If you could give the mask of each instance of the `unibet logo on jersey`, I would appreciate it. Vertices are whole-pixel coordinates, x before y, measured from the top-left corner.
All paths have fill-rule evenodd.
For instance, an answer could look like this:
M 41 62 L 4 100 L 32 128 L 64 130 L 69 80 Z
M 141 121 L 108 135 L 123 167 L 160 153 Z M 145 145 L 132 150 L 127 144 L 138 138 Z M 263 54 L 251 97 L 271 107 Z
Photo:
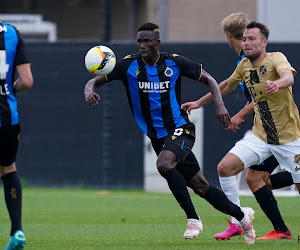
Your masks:
M 140 81 L 138 82 L 140 90 L 143 90 L 143 93 L 162 93 L 167 92 L 167 91 L 170 87 L 170 81 L 158 82 L 140 82 Z

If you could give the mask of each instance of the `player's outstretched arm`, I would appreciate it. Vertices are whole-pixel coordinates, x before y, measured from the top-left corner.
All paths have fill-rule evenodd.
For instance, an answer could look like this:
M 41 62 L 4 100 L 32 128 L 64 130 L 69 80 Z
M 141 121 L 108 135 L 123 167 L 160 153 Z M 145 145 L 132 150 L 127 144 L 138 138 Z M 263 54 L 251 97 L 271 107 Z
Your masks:
M 201 99 L 198 100 L 193 102 L 187 102 L 181 105 L 181 108 L 188 112 L 189 115 L 191 112 L 191 110 L 200 108 L 200 107 L 204 105 L 202 104 L 201 103 Z
M 204 70 L 203 69 L 200 81 L 206 84 L 210 90 L 213 97 L 215 103 L 217 119 L 222 123 L 224 129 L 228 129 L 230 124 L 230 116 L 224 104 L 218 83 L 216 81 L 209 73 Z
M 282 88 L 286 88 L 293 85 L 294 81 L 294 77 L 292 71 L 289 69 L 280 69 L 278 73 L 280 76 L 280 78 L 278 80 L 274 81 L 266 81 L 266 93 L 269 94 L 273 94 L 277 92 L 278 92 L 278 90 Z
M 100 96 L 95 92 L 96 88 L 97 88 L 103 85 L 107 82 L 107 80 L 105 76 L 98 76 L 94 78 L 89 80 L 86 84 L 84 90 L 85 99 L 88 104 L 92 106 L 96 105 L 100 99 Z
M 213 96 L 211 92 L 210 92 L 196 101 L 192 102 L 188 102 L 181 105 L 182 109 L 186 110 L 190 115 L 191 110 L 196 109 L 197 109 L 212 101 L 213 101 Z M 231 92 L 234 88 L 232 88 L 228 85 L 229 81 L 229 79 L 226 79 L 218 85 L 222 96 L 223 96 Z
M 239 125 L 242 123 L 244 123 L 246 119 L 249 115 L 254 113 L 254 109 L 253 102 L 249 103 L 246 103 L 249 105 L 247 105 L 242 109 L 234 116 L 231 119 L 231 123 L 229 127 L 229 130 L 233 132 L 236 132 L 237 129 L 239 129 Z

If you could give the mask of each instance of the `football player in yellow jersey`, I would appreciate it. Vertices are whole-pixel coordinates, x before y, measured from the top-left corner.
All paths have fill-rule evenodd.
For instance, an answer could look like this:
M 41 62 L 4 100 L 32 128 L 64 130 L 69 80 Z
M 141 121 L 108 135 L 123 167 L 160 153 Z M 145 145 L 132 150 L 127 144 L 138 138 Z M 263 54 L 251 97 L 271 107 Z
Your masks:
M 271 156 L 259 165 L 250 166 L 247 170 L 246 181 L 260 206 L 273 225 L 273 229 L 263 237 L 257 239 L 292 239 L 292 235 L 285 224 L 279 211 L 277 202 L 271 190 L 269 189 L 277 189 L 292 185 L 293 181 L 291 175 L 288 171 L 284 171 L 270 175 L 277 168 L 278 163 L 274 156 Z M 240 12 L 234 13 L 224 18 L 221 23 L 222 29 L 226 35 L 227 40 L 231 48 L 235 50 L 238 55 L 237 66 L 244 57 L 244 52 L 242 48 L 242 42 L 243 32 L 250 21 L 245 13 Z M 220 178 L 220 184 L 223 191 L 228 194 L 228 198 L 236 205 L 240 205 L 238 185 L 236 178 L 232 178 L 232 181 L 228 182 L 225 178 L 225 182 L 223 182 L 223 178 Z M 228 219 L 229 227 L 223 232 L 213 236 L 218 240 L 227 240 L 235 236 L 240 236 L 244 233 L 236 218 L 232 217 L 231 223 Z M 252 103 L 252 98 L 244 81 L 240 81 L 239 84 L 248 102 L 247 104 Z M 237 118 L 239 122 L 239 114 L 231 118 L 231 123 L 234 124 L 234 130 L 238 129 L 238 125 L 235 124 Z M 189 107 L 189 103 L 182 105 Z
M 231 77 L 221 83 L 220 87 L 222 95 L 227 94 L 234 90 L 240 81 L 244 81 L 252 96 L 253 102 L 238 113 L 230 126 L 230 130 L 235 131 L 240 123 L 249 115 L 255 111 L 255 118 L 254 122 L 253 133 L 244 137 L 236 145 L 222 160 L 218 166 L 218 172 L 221 180 L 228 181 L 245 168 L 259 164 L 271 155 L 274 155 L 282 168 L 290 172 L 299 192 L 300 186 L 299 156 L 300 148 L 300 126 L 298 110 L 293 100 L 291 85 L 295 82 L 293 76 L 296 72 L 291 66 L 284 55 L 280 52 L 270 53 L 266 53 L 266 49 L 269 32 L 267 27 L 261 23 L 251 22 L 247 27 L 243 35 L 242 47 L 246 58 L 241 61 L 234 72 Z M 189 111 L 195 108 L 202 106 L 210 101 L 211 95 L 208 94 L 197 101 L 184 108 Z

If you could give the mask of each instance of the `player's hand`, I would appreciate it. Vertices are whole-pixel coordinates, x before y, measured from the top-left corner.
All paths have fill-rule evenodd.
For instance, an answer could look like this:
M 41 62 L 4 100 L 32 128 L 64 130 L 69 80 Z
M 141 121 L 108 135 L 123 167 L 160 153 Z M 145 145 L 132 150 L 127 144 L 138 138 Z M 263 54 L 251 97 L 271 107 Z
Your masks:
M 197 103 L 197 101 L 193 102 L 187 102 L 181 105 L 182 110 L 183 108 L 189 115 L 191 112 L 191 110 L 200 108 L 201 106 L 201 105 Z
M 219 103 L 221 104 L 216 104 L 216 113 L 217 119 L 221 122 L 224 129 L 228 130 L 229 128 L 229 126 L 231 122 L 230 116 L 224 104 L 225 103 Z
M 266 93 L 269 94 L 273 94 L 277 92 L 278 92 L 279 88 L 277 84 L 276 83 L 276 82 L 268 80 L 266 82 Z
M 88 104 L 92 106 L 96 105 L 100 99 L 100 96 L 95 92 L 94 91 L 94 79 L 90 79 L 85 86 L 84 91 L 85 99 Z
M 231 124 L 229 126 L 229 130 L 232 132 L 236 132 L 236 130 L 240 129 L 239 126 L 241 123 L 245 123 L 247 121 L 244 118 L 237 114 L 231 118 Z

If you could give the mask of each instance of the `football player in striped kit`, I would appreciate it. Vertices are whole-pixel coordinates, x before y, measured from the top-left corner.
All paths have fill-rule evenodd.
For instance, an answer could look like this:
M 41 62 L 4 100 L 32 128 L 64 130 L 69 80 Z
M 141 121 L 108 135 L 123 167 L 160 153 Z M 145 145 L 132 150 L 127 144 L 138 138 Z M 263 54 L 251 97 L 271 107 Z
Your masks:
M 195 193 L 206 200 L 221 212 L 228 213 L 239 220 L 245 232 L 245 239 L 247 244 L 253 244 L 255 240 L 255 232 L 252 225 L 254 211 L 250 208 L 241 208 L 232 203 L 221 190 L 209 184 L 202 174 L 198 163 L 191 150 L 195 140 L 195 127 L 189 120 L 186 112 L 180 106 L 181 100 L 180 95 L 181 75 L 203 83 L 213 92 L 217 116 L 225 129 L 229 129 L 230 117 L 225 107 L 219 91 L 218 85 L 214 78 L 202 68 L 202 64 L 197 63 L 176 54 L 163 53 L 159 51 L 160 39 L 160 32 L 158 24 L 147 23 L 139 27 L 137 35 L 138 54 L 129 55 L 117 62 L 113 71 L 105 76 L 98 76 L 88 81 L 84 88 L 85 99 L 91 105 L 96 105 L 101 97 L 94 91 L 104 84 L 113 80 L 121 80 L 125 86 L 130 107 L 133 115 L 140 128 L 151 140 L 153 148 L 158 156 L 157 163 L 157 168 L 159 172 L 166 180 L 172 193 L 186 214 L 188 222 L 184 235 L 185 239 L 197 238 L 203 230 L 202 222 L 196 212 L 188 191 L 187 186 L 193 189 Z
M 11 237 L 5 249 L 23 249 L 25 245 L 25 237 L 22 228 L 21 218 L 22 206 L 22 186 L 16 168 L 16 157 L 20 133 L 19 115 L 18 114 L 16 93 L 24 91 L 33 86 L 33 79 L 29 62 L 25 53 L 24 42 L 18 30 L 13 26 L 0 21 L 0 173 L 4 188 L 5 199 L 11 222 Z M 16 70 L 18 74 L 18 78 L 14 81 L 14 76 Z

